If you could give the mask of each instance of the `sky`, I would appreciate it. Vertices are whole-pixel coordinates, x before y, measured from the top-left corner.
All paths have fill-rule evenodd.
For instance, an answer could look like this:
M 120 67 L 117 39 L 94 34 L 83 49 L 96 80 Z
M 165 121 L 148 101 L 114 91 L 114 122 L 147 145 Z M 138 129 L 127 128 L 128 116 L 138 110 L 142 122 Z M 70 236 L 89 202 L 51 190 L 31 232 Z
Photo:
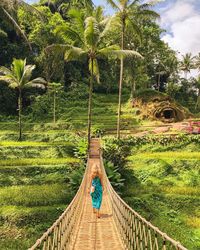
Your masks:
M 197 55 L 200 51 L 200 0 L 161 0 L 161 3 L 157 5 L 156 10 L 160 13 L 161 17 L 160 23 L 162 27 L 166 30 L 166 33 L 163 33 L 162 38 L 165 42 L 169 44 L 170 47 L 179 53 L 179 57 L 184 54 L 191 52 L 193 55 Z M 105 8 L 105 14 L 112 14 L 113 10 L 106 4 L 106 0 L 92 0 L 97 5 L 103 5 Z M 39 0 L 25 0 L 30 3 L 36 2 Z

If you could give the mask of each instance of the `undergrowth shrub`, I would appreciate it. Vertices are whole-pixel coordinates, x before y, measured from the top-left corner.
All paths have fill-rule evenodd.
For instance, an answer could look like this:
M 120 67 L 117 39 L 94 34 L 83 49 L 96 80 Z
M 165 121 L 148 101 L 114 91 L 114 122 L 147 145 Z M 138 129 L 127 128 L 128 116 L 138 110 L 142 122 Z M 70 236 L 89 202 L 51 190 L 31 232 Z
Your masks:
M 114 165 L 112 162 L 105 162 L 104 160 L 104 164 L 106 172 L 106 173 L 111 184 L 115 190 L 115 192 L 116 190 L 119 194 L 121 189 L 124 185 L 124 183 L 125 179 L 123 179 L 120 172 L 119 171 L 119 167 L 115 166 Z

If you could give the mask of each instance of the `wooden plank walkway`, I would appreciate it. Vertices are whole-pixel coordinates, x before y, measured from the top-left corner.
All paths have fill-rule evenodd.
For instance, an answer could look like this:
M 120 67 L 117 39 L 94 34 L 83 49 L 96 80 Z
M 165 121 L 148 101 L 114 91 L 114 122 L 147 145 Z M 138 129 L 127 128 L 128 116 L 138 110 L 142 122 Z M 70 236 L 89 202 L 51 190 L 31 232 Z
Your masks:
M 96 214 L 93 213 L 90 194 L 89 195 L 87 190 L 84 199 L 84 207 L 83 212 L 77 233 L 77 234 L 72 245 L 72 249 L 75 250 L 122 250 L 124 249 L 122 241 L 118 232 L 113 218 L 106 187 L 104 189 L 102 204 L 100 212 L 101 218 L 97 218 Z M 89 161 L 88 172 L 90 172 L 91 166 L 95 163 L 100 164 L 100 156 L 99 152 L 100 148 L 99 141 L 94 139 L 91 142 L 90 154 Z

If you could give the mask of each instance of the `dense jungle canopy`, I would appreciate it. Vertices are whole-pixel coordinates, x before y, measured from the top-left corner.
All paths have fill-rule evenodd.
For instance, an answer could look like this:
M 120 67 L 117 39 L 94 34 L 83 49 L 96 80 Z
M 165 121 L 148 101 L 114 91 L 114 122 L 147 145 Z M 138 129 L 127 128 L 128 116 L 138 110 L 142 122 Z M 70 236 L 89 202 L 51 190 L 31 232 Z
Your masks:
M 123 11 L 111 1 L 107 1 L 116 9 L 116 14 L 112 17 L 105 15 L 102 7 L 96 6 L 90 1 L 62 0 L 41 1 L 33 7 L 21 1 L 8 1 L 4 0 L 0 4 L 0 65 L 7 67 L 11 65 L 13 58 L 27 59 L 27 64 L 31 64 L 36 65 L 36 69 L 33 71 L 34 77 L 42 77 L 49 82 L 59 82 L 63 87 L 64 91 L 75 89 L 79 92 L 87 92 L 89 77 L 89 71 L 87 65 L 87 60 L 76 60 L 75 55 L 71 54 L 71 59 L 67 57 L 63 46 L 50 49 L 46 49 L 53 44 L 63 44 L 78 47 L 84 50 L 84 45 L 82 42 L 84 38 L 84 28 L 86 17 L 93 16 L 100 25 L 101 32 L 105 27 L 105 31 L 99 45 L 99 49 L 108 48 L 112 45 L 121 46 L 121 21 L 125 17 L 124 40 L 123 49 L 136 51 L 142 55 L 143 59 L 135 57 L 124 59 L 124 73 L 123 92 L 132 95 L 136 92 L 142 89 L 154 89 L 166 93 L 194 113 L 199 113 L 199 90 L 200 86 L 199 79 L 189 78 L 188 74 L 192 68 L 199 68 L 199 56 L 193 57 L 191 54 L 183 55 L 182 60 L 179 60 L 176 52 L 171 49 L 161 38 L 165 32 L 159 25 L 159 15 L 154 12 L 152 3 L 142 5 L 142 1 L 134 1 L 129 7 L 128 2 Z M 104 93 L 117 93 L 120 74 L 120 61 L 114 54 L 108 57 L 102 56 L 98 61 L 98 66 L 95 62 L 94 70 L 98 76 L 94 85 L 94 91 Z M 0 98 L 1 114 L 16 114 L 17 110 L 17 94 L 15 90 L 9 88 L 3 81 L 0 85 Z M 39 95 L 46 93 L 45 89 L 30 89 L 23 93 L 23 106 L 27 108 L 36 101 Z M 183 78 L 181 72 L 185 73 Z

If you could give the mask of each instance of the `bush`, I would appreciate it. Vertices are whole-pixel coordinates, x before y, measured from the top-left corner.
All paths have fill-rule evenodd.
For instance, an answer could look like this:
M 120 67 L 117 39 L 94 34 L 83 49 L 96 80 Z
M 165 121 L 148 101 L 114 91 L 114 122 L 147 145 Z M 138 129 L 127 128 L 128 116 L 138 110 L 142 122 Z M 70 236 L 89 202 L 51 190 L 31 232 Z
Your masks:
M 123 179 L 119 171 L 119 167 L 113 166 L 115 165 L 111 162 L 104 162 L 105 169 L 109 180 L 114 189 L 120 193 L 121 188 L 125 185 L 124 184 L 125 179 Z
M 88 144 L 86 139 L 84 138 L 77 137 L 75 141 L 74 152 L 74 156 L 77 158 L 82 159 L 86 161 L 87 160 Z

